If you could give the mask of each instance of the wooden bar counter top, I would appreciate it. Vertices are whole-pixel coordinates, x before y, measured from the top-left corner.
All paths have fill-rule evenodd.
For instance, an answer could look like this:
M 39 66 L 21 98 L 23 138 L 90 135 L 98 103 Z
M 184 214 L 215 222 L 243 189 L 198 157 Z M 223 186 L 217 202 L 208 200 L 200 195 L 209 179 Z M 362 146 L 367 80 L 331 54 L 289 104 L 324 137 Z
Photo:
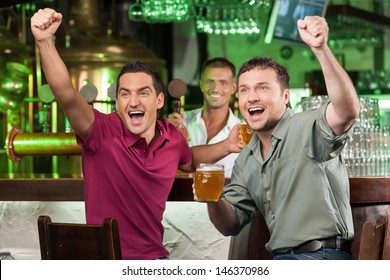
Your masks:
M 42 174 L 24 175 L 14 176 L 7 174 L 0 175 L 0 201 L 84 201 L 84 183 L 81 175 L 57 176 L 61 178 L 55 178 Z M 357 254 L 361 236 L 361 229 L 365 221 L 370 220 L 375 222 L 379 214 L 383 214 L 390 218 L 390 177 L 350 177 L 350 199 L 353 212 L 354 225 L 355 229 L 355 238 L 352 247 L 352 251 L 354 258 Z M 193 201 L 192 191 L 193 173 L 186 173 L 178 172 L 168 199 L 170 201 Z M 390 259 L 390 226 L 387 230 L 383 259 Z M 262 254 L 257 251 L 256 256 L 261 258 Z M 226 184 L 230 180 L 226 178 Z M 262 243 L 267 242 L 263 240 Z

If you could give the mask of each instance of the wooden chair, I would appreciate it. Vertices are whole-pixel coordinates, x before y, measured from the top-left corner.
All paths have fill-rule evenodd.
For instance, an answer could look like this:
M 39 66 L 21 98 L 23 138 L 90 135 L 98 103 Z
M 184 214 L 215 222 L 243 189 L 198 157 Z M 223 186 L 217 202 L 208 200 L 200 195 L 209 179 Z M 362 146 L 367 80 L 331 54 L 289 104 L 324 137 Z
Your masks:
M 370 221 L 366 221 L 363 226 L 362 233 L 359 250 L 358 257 L 359 260 L 381 260 L 383 253 L 384 242 L 387 229 L 387 216 L 381 215 L 377 218 L 376 224 Z
M 248 245 L 248 260 L 273 260 L 273 255 L 265 249 L 265 244 L 269 241 L 270 237 L 270 233 L 267 226 L 263 216 L 260 211 L 255 211 L 251 228 L 249 232 Z
M 265 248 L 265 244 L 269 241 L 270 235 L 268 228 L 262 215 L 260 211 L 255 211 L 252 222 L 245 226 L 240 233 L 236 236 L 232 236 L 230 242 L 228 257 L 229 260 L 272 260 L 273 258 L 272 254 L 268 252 Z
M 112 218 L 106 218 L 102 225 L 77 224 L 67 223 L 52 223 L 50 216 L 40 216 L 38 219 L 38 227 L 41 257 L 42 260 L 107 260 L 122 259 L 118 227 L 116 219 Z

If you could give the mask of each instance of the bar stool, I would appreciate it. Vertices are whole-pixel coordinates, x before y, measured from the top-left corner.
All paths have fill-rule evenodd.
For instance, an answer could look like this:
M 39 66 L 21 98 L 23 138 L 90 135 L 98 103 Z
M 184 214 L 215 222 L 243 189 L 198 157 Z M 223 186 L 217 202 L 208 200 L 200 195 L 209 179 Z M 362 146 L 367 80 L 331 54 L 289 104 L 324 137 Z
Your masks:
M 363 226 L 358 256 L 357 259 L 362 260 L 382 260 L 383 256 L 384 241 L 386 237 L 388 222 L 387 216 L 379 215 L 375 223 L 370 221 L 366 221 Z
M 117 219 L 111 218 L 106 218 L 102 225 L 79 224 L 67 223 L 52 223 L 50 216 L 40 216 L 38 219 L 38 228 L 41 257 L 42 260 L 109 260 L 122 259 Z

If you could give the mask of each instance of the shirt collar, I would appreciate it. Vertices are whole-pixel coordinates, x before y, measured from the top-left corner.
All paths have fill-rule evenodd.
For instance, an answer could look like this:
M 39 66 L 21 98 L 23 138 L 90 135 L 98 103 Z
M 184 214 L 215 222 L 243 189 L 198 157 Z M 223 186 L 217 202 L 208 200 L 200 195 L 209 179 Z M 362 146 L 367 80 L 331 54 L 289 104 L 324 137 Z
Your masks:
M 122 122 L 122 128 L 125 142 L 128 147 L 132 146 L 142 139 L 144 139 L 144 138 L 134 134 L 127 129 Z M 157 130 L 159 131 L 160 135 L 161 138 L 162 136 L 162 140 L 167 140 L 169 141 L 168 133 L 166 133 L 167 131 L 162 120 L 158 119 L 156 123 Z
M 232 130 L 234 126 L 238 124 L 237 121 L 237 120 L 232 110 L 231 109 L 230 107 L 229 110 L 229 115 L 228 119 L 227 126 L 230 132 Z
M 284 124 L 293 114 L 292 110 L 289 108 L 287 108 L 284 114 L 276 126 L 273 132 L 272 133 L 272 137 L 274 137 L 280 140 L 283 139 L 287 132 L 288 126 L 284 125 Z M 257 134 L 255 132 L 249 143 L 247 144 L 249 149 L 253 152 L 254 148 L 255 150 L 256 145 L 259 141 Z
M 237 120 L 236 122 L 235 117 L 233 112 L 230 107 L 229 110 L 229 114 L 227 123 L 225 127 L 227 127 L 230 131 L 236 124 L 237 126 Z M 196 120 L 196 123 L 204 123 L 204 121 L 202 118 L 203 107 L 196 109 L 197 111 L 193 118 L 194 119 Z
M 287 108 L 284 114 L 276 126 L 273 132 L 272 131 L 272 136 L 280 140 L 281 139 L 283 139 L 287 132 L 288 128 L 289 127 L 283 124 L 294 114 L 290 108 Z

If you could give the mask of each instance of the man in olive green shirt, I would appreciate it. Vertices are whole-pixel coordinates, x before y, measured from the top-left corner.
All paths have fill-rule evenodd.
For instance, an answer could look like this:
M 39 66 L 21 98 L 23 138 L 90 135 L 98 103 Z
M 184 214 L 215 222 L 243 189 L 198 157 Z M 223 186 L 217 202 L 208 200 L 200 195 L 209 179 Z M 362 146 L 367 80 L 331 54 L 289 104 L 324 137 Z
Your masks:
M 349 183 L 345 165 L 341 155 L 341 151 L 350 135 L 351 128 L 359 114 L 360 105 L 355 89 L 347 74 L 338 63 L 327 45 L 328 27 L 323 17 L 312 16 L 297 22 L 301 38 L 312 50 L 320 63 L 324 76 L 330 102 L 316 110 L 293 114 L 289 106 L 289 77 L 287 69 L 268 58 L 256 57 L 243 64 L 237 78 L 240 111 L 248 125 L 256 132 L 249 143 L 241 152 L 234 166 L 230 185 L 226 186 L 219 202 L 207 204 L 210 218 L 217 229 L 224 235 L 236 235 L 251 219 L 252 213 L 258 209 L 262 212 L 270 232 L 270 240 L 265 247 L 278 259 L 352 259 L 349 247 L 354 234 L 352 216 L 349 200 Z

